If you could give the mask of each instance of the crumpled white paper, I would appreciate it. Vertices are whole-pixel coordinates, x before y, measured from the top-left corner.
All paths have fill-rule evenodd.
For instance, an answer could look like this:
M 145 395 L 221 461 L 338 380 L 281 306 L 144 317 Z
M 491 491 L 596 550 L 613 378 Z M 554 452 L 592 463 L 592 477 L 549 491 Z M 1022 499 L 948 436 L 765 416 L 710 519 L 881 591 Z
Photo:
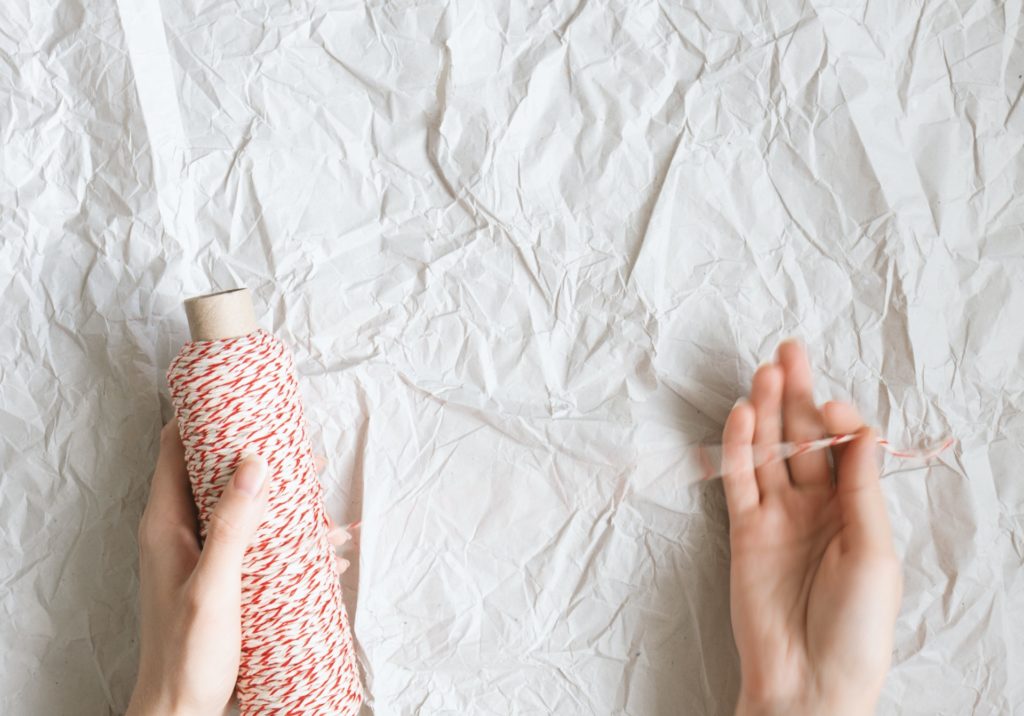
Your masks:
M 345 577 L 372 710 L 379 714 L 730 714 L 739 682 L 729 622 L 727 524 L 720 486 L 685 489 L 644 448 L 716 437 L 729 407 L 782 336 L 797 334 L 808 342 L 820 397 L 851 397 L 895 444 L 927 443 L 951 431 L 961 443 L 932 468 L 892 474 L 884 483 L 907 581 L 880 714 L 1009 714 L 1024 711 L 1024 372 L 1022 24 L 1020 3 L 562 3 L 187 3 L 17 0 L 0 14 L 3 161 L 0 173 L 0 269 L 5 317 L 0 324 L 2 651 L 0 710 L 7 715 L 123 713 L 137 662 L 135 532 L 156 453 L 159 424 L 170 416 L 163 371 L 187 334 L 181 300 L 214 289 L 250 285 L 265 325 L 294 347 L 313 433 L 330 462 L 325 478 L 336 520 L 363 519 L 360 561 Z

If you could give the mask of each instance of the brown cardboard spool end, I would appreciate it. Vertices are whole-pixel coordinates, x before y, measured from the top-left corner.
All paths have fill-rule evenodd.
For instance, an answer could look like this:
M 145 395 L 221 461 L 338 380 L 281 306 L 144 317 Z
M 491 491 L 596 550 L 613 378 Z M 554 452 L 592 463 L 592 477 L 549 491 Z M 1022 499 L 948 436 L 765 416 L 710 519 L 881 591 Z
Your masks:
M 189 298 L 184 302 L 192 339 L 193 341 L 202 341 L 217 340 L 242 336 L 257 330 L 251 293 L 248 288 L 238 288 Z

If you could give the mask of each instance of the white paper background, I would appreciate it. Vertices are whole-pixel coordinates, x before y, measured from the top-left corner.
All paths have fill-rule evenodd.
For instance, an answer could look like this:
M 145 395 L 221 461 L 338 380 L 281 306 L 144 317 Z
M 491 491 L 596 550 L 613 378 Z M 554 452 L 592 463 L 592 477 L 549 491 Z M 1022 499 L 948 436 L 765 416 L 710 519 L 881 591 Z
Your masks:
M 295 3 L 17 0 L 0 11 L 2 170 L 0 174 L 0 417 L 2 572 L 0 711 L 6 714 L 98 714 L 124 711 L 137 664 L 135 528 L 147 493 L 160 423 L 170 416 L 163 371 L 186 335 L 181 299 L 216 287 L 252 286 L 265 325 L 294 346 L 316 442 L 329 457 L 330 512 L 338 519 L 364 518 L 361 563 L 348 576 L 366 679 L 376 714 L 729 714 L 739 682 L 728 613 L 726 520 L 720 486 L 681 489 L 669 465 L 636 467 L 650 440 L 690 442 L 716 435 L 729 407 L 784 335 L 807 339 L 821 397 L 852 397 L 893 442 L 911 444 L 954 433 L 962 443 L 935 468 L 892 476 L 885 485 L 907 578 L 894 659 L 880 714 L 1007 714 L 1024 712 L 1024 397 L 1024 206 L 1021 2 L 982 2 L 562 3 Z

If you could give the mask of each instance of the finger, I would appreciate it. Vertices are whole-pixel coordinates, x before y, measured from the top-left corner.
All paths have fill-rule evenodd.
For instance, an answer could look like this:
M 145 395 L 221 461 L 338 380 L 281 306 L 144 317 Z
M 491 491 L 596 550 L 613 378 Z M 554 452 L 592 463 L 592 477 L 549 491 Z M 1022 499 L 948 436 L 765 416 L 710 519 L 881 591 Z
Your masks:
M 734 406 L 726 421 L 723 432 L 722 478 L 730 520 L 734 521 L 759 505 L 760 497 L 753 466 L 751 447 L 754 429 L 754 412 L 748 400 L 741 398 Z
M 163 548 L 178 547 L 184 552 L 195 555 L 199 549 L 195 509 L 185 462 L 184 449 L 179 435 L 177 419 L 172 419 L 160 432 L 160 449 L 151 483 L 149 497 L 141 519 L 139 529 L 140 545 L 144 549 L 150 545 Z
M 851 404 L 839 401 L 828 401 L 822 406 L 821 411 L 827 433 L 831 436 L 854 433 L 862 427 L 863 421 L 856 407 Z M 846 443 L 837 445 L 832 448 L 833 464 L 838 466 L 847 447 Z
M 241 461 L 232 478 L 226 485 L 209 521 L 206 537 L 196 572 L 197 578 L 215 585 L 226 579 L 232 582 L 240 579 L 243 559 L 247 548 L 255 536 L 264 516 L 269 482 L 269 469 L 264 459 L 257 454 L 249 454 Z
M 338 547 L 351 540 L 352 536 L 344 527 L 336 526 L 329 528 L 327 534 L 328 540 L 333 546 Z
M 755 372 L 750 398 L 756 412 L 754 435 L 753 439 L 755 447 L 762 446 L 759 455 L 764 453 L 768 446 L 774 445 L 782 441 L 781 411 L 783 373 L 780 367 L 773 363 L 763 365 Z M 785 461 L 774 461 L 756 468 L 755 472 L 762 501 L 773 493 L 777 493 L 789 486 L 789 476 Z
M 314 460 L 315 468 L 317 473 L 321 473 L 324 469 L 326 465 L 326 457 L 319 455 L 314 455 Z
M 844 540 L 847 547 L 871 547 L 892 550 L 891 528 L 879 477 L 877 434 L 871 427 L 863 427 L 857 431 L 857 438 L 848 445 L 838 466 L 836 491 L 844 526 Z
M 780 343 L 777 353 L 778 361 L 784 372 L 783 391 L 783 436 L 786 441 L 797 442 L 822 438 L 826 432 L 824 422 L 813 398 L 813 379 L 805 348 L 800 342 L 793 338 Z M 817 450 L 789 458 L 789 472 L 795 485 L 828 485 L 831 481 L 831 473 L 825 453 Z
M 335 562 L 337 566 L 339 575 L 343 574 L 347 570 L 350 565 L 350 561 L 342 557 L 336 557 Z

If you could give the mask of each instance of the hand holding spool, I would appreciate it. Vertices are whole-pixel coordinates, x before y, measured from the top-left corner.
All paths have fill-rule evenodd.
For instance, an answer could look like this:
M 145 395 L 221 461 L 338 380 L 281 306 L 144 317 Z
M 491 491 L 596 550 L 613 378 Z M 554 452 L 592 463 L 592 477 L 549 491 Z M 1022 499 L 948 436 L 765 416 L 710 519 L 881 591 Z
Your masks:
M 144 623 L 161 625 L 176 617 L 208 623 L 190 625 L 197 636 L 172 648 L 144 630 L 139 680 L 129 713 L 148 713 L 155 704 L 176 704 L 184 709 L 225 705 L 236 682 L 241 713 L 290 713 L 347 714 L 358 712 L 362 696 L 322 495 L 305 423 L 291 355 L 284 345 L 256 326 L 249 291 L 243 289 L 191 299 L 186 305 L 193 341 L 186 344 L 169 369 L 168 378 L 178 417 L 163 432 L 161 457 L 150 502 L 140 530 Z M 192 518 L 183 472 L 186 463 L 199 520 L 199 533 L 206 543 L 202 551 L 185 523 Z M 155 563 L 154 555 L 168 552 L 154 547 L 171 535 L 180 545 L 173 570 Z M 256 490 L 246 489 L 262 461 L 257 457 L 241 460 L 249 452 L 265 457 L 266 478 Z M 147 571 L 171 575 L 169 583 L 147 589 Z M 218 659 L 184 658 L 184 651 L 216 652 Z M 175 678 L 202 688 L 174 689 Z M 165 618 L 146 619 L 147 603 Z M 238 669 L 226 677 L 216 675 L 233 664 Z M 156 497 L 165 510 L 152 511 Z M 201 634 L 220 635 L 213 643 Z

